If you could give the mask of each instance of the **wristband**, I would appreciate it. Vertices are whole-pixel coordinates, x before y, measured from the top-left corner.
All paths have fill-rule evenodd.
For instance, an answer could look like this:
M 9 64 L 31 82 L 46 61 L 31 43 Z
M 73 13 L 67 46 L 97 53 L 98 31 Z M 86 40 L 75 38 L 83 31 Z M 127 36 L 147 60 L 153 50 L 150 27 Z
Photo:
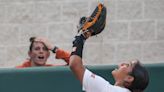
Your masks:
M 86 39 L 85 38 L 83 35 L 79 35 L 81 36 L 76 36 L 74 41 L 73 42 L 73 49 L 71 55 L 76 55 L 82 58 L 83 46 Z
M 58 48 L 56 45 L 51 51 L 54 53 L 56 53 L 56 51 Z

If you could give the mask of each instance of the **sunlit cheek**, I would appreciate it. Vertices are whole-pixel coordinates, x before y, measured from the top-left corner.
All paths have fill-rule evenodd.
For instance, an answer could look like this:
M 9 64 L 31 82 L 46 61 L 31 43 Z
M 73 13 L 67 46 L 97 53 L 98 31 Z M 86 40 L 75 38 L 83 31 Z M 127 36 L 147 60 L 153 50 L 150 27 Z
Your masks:
M 119 70 L 124 74 L 128 74 L 129 70 L 128 72 L 128 68 L 124 67 L 121 69 Z
M 50 54 L 50 52 L 46 52 L 46 57 L 48 58 Z
M 36 51 L 31 52 L 34 54 L 32 55 L 38 55 L 38 53 L 40 52 Z
M 36 56 L 33 52 L 30 56 L 31 58 L 35 58 Z
M 32 58 L 37 59 L 38 55 L 38 53 L 37 52 L 33 52 L 32 54 Z

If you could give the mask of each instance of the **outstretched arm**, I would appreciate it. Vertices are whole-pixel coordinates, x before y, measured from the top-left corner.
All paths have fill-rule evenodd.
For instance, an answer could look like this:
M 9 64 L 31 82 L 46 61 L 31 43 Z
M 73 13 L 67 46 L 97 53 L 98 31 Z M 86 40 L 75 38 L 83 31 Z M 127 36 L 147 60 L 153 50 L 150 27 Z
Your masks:
M 79 35 L 81 36 L 76 36 L 74 41 L 73 42 L 73 50 L 71 54 L 70 60 L 70 64 L 69 65 L 72 71 L 80 82 L 82 83 L 85 70 L 85 67 L 83 66 L 82 59 L 83 46 L 86 39 L 83 35 Z
M 70 58 L 70 64 L 69 64 L 72 71 L 80 82 L 82 83 L 83 79 L 83 77 L 85 69 L 83 65 L 82 60 L 79 56 L 75 55 L 72 55 Z
M 85 17 L 81 18 L 79 24 L 80 22 L 80 24 L 78 28 L 78 34 L 82 34 L 80 35 L 75 37 L 75 40 L 73 42 L 73 50 L 71 54 L 70 60 L 70 64 L 69 64 L 72 71 L 80 81 L 83 85 L 83 78 L 85 81 L 84 77 L 86 74 L 85 75 L 83 74 L 87 72 L 84 66 L 83 65 L 82 60 L 82 56 L 83 46 L 85 41 L 88 37 L 96 35 L 102 32 L 105 27 L 106 21 L 106 9 L 102 3 L 99 3 L 95 10 L 94 11 L 91 15 L 91 16 L 87 18 L 88 17 Z M 103 92 L 101 91 L 97 90 L 97 92 Z

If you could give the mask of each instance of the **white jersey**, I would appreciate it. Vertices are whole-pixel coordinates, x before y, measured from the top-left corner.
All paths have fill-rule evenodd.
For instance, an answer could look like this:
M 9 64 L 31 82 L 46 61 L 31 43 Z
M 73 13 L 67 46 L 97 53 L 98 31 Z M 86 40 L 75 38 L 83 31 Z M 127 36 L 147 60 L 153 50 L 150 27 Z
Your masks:
M 125 88 L 124 88 L 117 86 L 112 85 L 107 81 L 101 77 L 94 74 L 90 71 L 86 69 L 84 74 L 83 81 L 83 90 L 87 92 L 131 92 L 131 91 Z

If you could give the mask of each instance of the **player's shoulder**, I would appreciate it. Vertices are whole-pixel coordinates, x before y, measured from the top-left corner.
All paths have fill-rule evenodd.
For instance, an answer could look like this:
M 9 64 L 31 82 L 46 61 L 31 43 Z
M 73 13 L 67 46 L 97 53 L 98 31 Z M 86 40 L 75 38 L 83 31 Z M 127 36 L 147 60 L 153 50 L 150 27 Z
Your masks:
M 110 90 L 112 91 L 110 92 L 131 92 L 129 89 L 118 86 L 112 85 L 114 86 L 110 86 L 109 89 Z

